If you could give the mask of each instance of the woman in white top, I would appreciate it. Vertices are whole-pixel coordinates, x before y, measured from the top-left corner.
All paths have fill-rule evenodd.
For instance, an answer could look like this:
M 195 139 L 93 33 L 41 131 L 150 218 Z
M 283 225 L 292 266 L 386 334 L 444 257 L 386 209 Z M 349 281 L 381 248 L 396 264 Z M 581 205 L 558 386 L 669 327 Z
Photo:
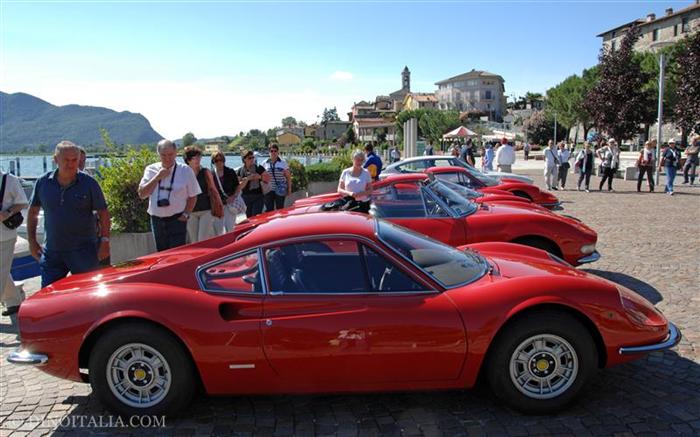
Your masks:
M 570 165 L 569 161 L 571 157 L 571 153 L 564 142 L 560 142 L 559 147 L 557 153 L 557 158 L 559 161 L 557 183 L 560 187 L 561 190 L 565 190 L 566 181 Z
M 341 174 L 338 185 L 337 192 L 343 196 L 352 197 L 353 205 L 350 206 L 349 210 L 368 213 L 370 205 L 370 199 L 372 191 L 372 179 L 370 173 L 362 167 L 366 156 L 361 150 L 356 150 L 352 156 L 353 166 L 344 170 Z

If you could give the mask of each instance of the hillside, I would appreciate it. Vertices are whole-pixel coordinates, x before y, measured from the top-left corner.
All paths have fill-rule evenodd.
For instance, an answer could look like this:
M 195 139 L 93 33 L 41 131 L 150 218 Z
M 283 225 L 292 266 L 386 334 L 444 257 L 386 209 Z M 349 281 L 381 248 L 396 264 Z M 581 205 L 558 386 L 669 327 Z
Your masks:
M 6 94 L 0 91 L 0 151 L 5 152 L 17 151 L 24 148 L 32 151 L 42 144 L 52 147 L 61 140 L 68 139 L 80 145 L 101 144 L 100 128 L 106 128 L 116 144 L 137 144 L 154 143 L 163 138 L 151 126 L 148 120 L 142 115 L 129 112 L 117 112 L 107 108 L 75 105 L 57 106 L 25 93 Z

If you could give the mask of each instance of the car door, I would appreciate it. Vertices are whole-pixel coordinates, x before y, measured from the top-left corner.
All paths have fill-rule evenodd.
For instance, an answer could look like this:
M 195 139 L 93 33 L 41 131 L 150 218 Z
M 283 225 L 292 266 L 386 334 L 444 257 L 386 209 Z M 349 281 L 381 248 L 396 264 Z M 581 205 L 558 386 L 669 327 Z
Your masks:
M 455 217 L 438 201 L 423 188 L 420 183 L 406 183 L 398 182 L 373 192 L 373 200 L 372 213 L 375 217 L 384 218 L 422 234 L 454 246 L 464 244 L 466 236 L 466 229 L 464 220 Z
M 260 250 L 254 249 L 249 251 L 219 259 L 198 268 L 197 277 L 201 290 L 207 294 L 212 310 L 211 317 L 206 326 L 201 326 L 196 329 L 206 329 L 207 340 L 202 353 L 198 358 L 198 366 L 202 377 L 212 379 L 207 386 L 221 393 L 249 392 L 262 390 L 275 377 L 262 349 L 261 324 L 263 309 L 264 291 L 260 267 Z
M 298 390 L 352 390 L 360 385 L 390 383 L 408 386 L 413 382 L 454 380 L 460 375 L 466 352 L 465 330 L 460 317 L 451 300 L 393 261 L 379 250 L 350 238 L 323 238 L 264 248 L 264 256 L 269 292 L 264 301 L 264 323 L 262 329 L 265 354 L 278 375 Z

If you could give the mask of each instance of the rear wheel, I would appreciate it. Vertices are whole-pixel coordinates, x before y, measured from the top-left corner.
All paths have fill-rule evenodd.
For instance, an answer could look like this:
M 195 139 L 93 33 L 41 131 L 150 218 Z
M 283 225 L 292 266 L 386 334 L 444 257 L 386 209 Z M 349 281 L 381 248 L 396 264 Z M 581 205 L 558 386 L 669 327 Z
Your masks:
M 179 342 L 163 329 L 142 324 L 128 324 L 109 330 L 98 340 L 90 356 L 89 365 L 90 382 L 93 390 L 103 404 L 113 411 L 125 416 L 138 415 L 175 414 L 189 403 L 195 390 L 195 373 L 190 357 Z
M 487 364 L 487 376 L 493 392 L 499 399 L 513 408 L 527 413 L 542 414 L 555 412 L 562 409 L 574 399 L 591 379 L 597 368 L 597 350 L 589 332 L 579 321 L 569 315 L 553 312 L 544 312 L 519 320 L 508 326 L 498 336 L 489 357 Z

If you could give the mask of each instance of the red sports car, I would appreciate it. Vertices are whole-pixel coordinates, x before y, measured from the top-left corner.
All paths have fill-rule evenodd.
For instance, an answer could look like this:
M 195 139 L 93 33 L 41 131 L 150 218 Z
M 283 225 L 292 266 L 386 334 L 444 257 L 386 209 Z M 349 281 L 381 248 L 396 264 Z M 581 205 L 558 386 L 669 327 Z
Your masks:
M 500 193 L 506 191 L 523 198 L 530 200 L 539 205 L 549 209 L 553 209 L 561 205 L 557 197 L 546 191 L 541 190 L 537 186 L 512 179 L 504 178 L 497 179 L 472 170 L 466 167 L 433 167 L 425 170 L 425 173 L 434 175 L 438 179 L 450 181 L 472 189 L 487 193 L 494 192 Z
M 601 255 L 596 251 L 597 233 L 575 218 L 556 214 L 544 208 L 529 203 L 504 201 L 497 203 L 475 203 L 456 192 L 439 180 L 430 180 L 421 174 L 396 174 L 375 183 L 373 187 L 371 214 L 391 221 L 453 246 L 491 241 L 514 242 L 546 250 L 574 265 L 597 261 Z M 269 216 L 276 216 L 329 210 L 326 203 L 339 197 L 336 193 L 327 194 L 297 201 L 292 209 L 271 212 Z
M 10 363 L 36 365 L 50 375 L 89 383 L 101 402 L 119 414 L 173 414 L 187 406 L 198 387 L 213 395 L 448 389 L 470 388 L 482 373 L 503 401 L 525 412 L 548 413 L 564 407 L 589 383 L 597 369 L 636 359 L 648 352 L 670 348 L 680 340 L 680 331 L 649 303 L 629 289 L 575 269 L 543 251 L 519 245 L 491 243 L 456 249 L 392 224 L 366 215 L 343 212 L 295 215 L 268 221 L 252 221 L 223 236 L 156 254 L 96 272 L 73 275 L 44 288 L 23 303 L 18 314 L 23 348 L 10 354 Z

